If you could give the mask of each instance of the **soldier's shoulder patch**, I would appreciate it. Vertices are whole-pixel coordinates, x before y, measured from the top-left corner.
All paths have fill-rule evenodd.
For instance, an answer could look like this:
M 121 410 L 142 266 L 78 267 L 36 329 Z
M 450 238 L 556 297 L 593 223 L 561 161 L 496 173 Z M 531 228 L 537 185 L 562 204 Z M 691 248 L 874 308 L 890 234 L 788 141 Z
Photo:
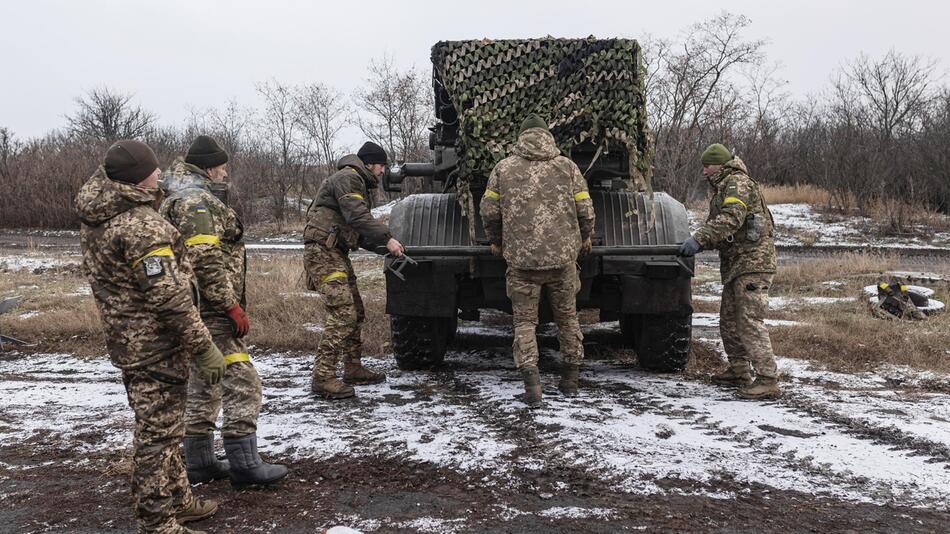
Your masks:
M 142 261 L 145 268 L 146 275 L 149 277 L 153 277 L 161 275 L 164 271 L 164 267 L 160 256 L 149 256 Z

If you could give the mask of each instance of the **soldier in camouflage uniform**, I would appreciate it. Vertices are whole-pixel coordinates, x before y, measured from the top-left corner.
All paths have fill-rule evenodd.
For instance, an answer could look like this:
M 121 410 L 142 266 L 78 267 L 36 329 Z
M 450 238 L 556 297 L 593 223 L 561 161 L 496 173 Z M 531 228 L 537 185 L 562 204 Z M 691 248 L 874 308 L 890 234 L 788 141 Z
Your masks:
M 579 367 L 584 355 L 581 333 L 576 312 L 576 296 L 581 287 L 576 263 L 577 257 L 590 252 L 594 213 L 586 181 L 574 161 L 561 155 L 545 122 L 532 113 L 521 125 L 519 136 L 510 156 L 499 162 L 492 171 L 480 207 L 482 220 L 494 254 L 503 254 L 507 264 L 507 293 L 512 302 L 514 329 L 513 353 L 516 366 L 521 370 L 525 385 L 525 403 L 532 407 L 541 405 L 541 393 L 536 332 L 541 292 L 546 290 L 556 324 L 564 365 L 559 390 L 567 396 L 577 395 Z
M 375 143 L 366 142 L 356 155 L 347 155 L 339 160 L 336 172 L 323 182 L 308 210 L 304 239 L 305 244 L 304 263 L 309 290 L 318 291 L 322 298 L 326 314 L 323 334 L 318 346 L 312 376 L 312 391 L 328 399 L 340 399 L 354 396 L 354 390 L 349 384 L 357 385 L 378 383 L 385 380 L 385 374 L 366 369 L 361 363 L 362 347 L 360 329 L 366 315 L 348 252 L 361 247 L 375 251 L 376 247 L 385 246 L 392 255 L 401 256 L 403 246 L 392 237 L 386 225 L 374 219 L 371 212 L 372 202 L 371 191 L 376 188 L 388 160 L 385 151 Z M 336 367 L 341 358 L 344 363 L 343 381 L 336 379 Z
M 217 346 L 223 350 L 228 372 L 220 385 L 208 386 L 193 375 L 189 383 L 186 416 L 186 435 L 183 443 L 189 480 L 194 484 L 229 477 L 235 485 L 274 483 L 288 474 L 285 466 L 266 463 L 260 458 L 257 447 L 257 422 L 261 405 L 261 380 L 250 359 L 244 339 L 250 327 L 249 318 L 245 311 L 245 278 L 247 267 L 242 224 L 234 210 L 212 193 L 212 188 L 227 193 L 227 154 L 210 136 L 200 135 L 194 141 L 185 157 L 177 159 L 162 177 L 162 183 L 168 195 L 159 212 L 177 228 L 183 237 L 188 258 L 195 272 L 201 297 L 200 313 Z M 223 403 L 224 419 L 221 431 L 228 462 L 218 461 L 214 453 L 213 432 Z
M 738 396 L 750 399 L 774 398 L 780 395 L 776 364 L 765 320 L 768 308 L 768 293 L 776 268 L 773 220 L 756 181 L 751 178 L 744 163 L 720 144 L 712 144 L 702 155 L 703 172 L 714 189 L 707 221 L 682 244 L 680 254 L 690 256 L 703 249 L 719 249 L 723 290 L 720 315 L 720 331 L 730 366 L 725 371 L 712 377 L 715 383 L 739 387 Z
M 225 371 L 224 357 L 201 321 L 193 299 L 192 275 L 179 233 L 154 210 L 160 194 L 157 184 L 159 173 L 156 157 L 147 144 L 123 139 L 108 149 L 103 166 L 82 186 L 74 202 L 80 219 L 83 263 L 105 329 L 111 361 L 120 370 L 135 420 L 132 486 L 140 533 L 193 533 L 180 524 L 212 516 L 218 508 L 215 502 L 198 500 L 192 495 L 180 454 L 190 354 L 194 355 L 195 371 L 209 383 L 218 383 Z

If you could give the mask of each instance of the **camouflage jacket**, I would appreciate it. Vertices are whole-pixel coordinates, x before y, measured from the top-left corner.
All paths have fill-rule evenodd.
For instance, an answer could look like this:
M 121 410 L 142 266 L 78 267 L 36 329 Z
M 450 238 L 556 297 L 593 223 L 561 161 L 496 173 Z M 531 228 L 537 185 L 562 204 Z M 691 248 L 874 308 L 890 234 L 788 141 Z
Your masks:
M 184 162 L 180 157 L 162 177 L 162 184 L 168 195 L 161 205 L 160 213 L 178 229 L 182 236 L 187 252 L 187 256 L 196 276 L 201 296 L 201 314 L 222 314 L 237 303 L 245 306 L 246 255 L 243 237 L 243 225 L 233 210 L 222 202 L 209 191 L 210 179 L 204 170 Z
M 75 199 L 75 207 L 82 223 L 80 236 L 84 268 L 105 327 L 108 348 L 114 365 L 125 370 L 145 366 L 180 353 L 182 348 L 192 353 L 207 351 L 212 341 L 195 308 L 191 270 L 184 258 L 184 246 L 178 232 L 152 208 L 160 192 L 108 180 L 104 168 L 100 169 L 83 185 Z
M 373 201 L 369 190 L 377 188 L 377 180 L 365 167 L 361 160 L 355 155 L 347 155 L 340 159 L 337 166 L 338 170 L 323 182 L 308 210 L 304 238 L 305 243 L 318 243 L 337 247 L 346 253 L 361 246 L 369 250 L 385 245 L 392 236 L 387 226 L 374 218 L 371 211 Z
M 594 210 L 585 179 L 573 161 L 561 155 L 550 132 L 542 128 L 530 128 L 521 134 L 512 151 L 512 155 L 499 162 L 492 171 L 480 207 L 482 220 L 490 242 L 503 247 L 504 257 L 510 267 L 533 270 L 550 269 L 564 266 L 576 261 L 582 241 L 590 236 L 594 225 Z
M 709 213 L 705 224 L 692 235 L 704 249 L 718 249 L 721 261 L 721 277 L 724 284 L 743 274 L 776 272 L 776 256 L 774 244 L 774 223 L 770 212 L 755 180 L 749 177 L 745 164 L 737 157 L 723 165 L 720 172 L 709 180 L 715 191 L 710 203 Z

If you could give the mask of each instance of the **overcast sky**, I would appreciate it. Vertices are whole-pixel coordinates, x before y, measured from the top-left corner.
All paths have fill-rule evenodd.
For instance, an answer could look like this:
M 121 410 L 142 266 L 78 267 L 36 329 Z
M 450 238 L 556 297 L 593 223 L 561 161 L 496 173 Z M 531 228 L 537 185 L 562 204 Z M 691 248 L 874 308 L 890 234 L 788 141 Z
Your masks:
M 74 109 L 73 99 L 88 89 L 103 85 L 134 94 L 137 103 L 158 114 L 163 124 L 183 123 L 192 109 L 203 109 L 233 98 L 244 105 L 257 105 L 254 83 L 272 78 L 289 83 L 323 82 L 349 93 L 364 80 L 369 59 L 389 53 L 399 65 L 428 68 L 430 46 L 439 40 L 480 38 L 571 37 L 675 37 L 686 26 L 726 10 L 752 19 L 747 37 L 768 39 L 768 58 L 784 65 L 780 73 L 792 94 L 802 96 L 822 90 L 834 68 L 861 52 L 877 57 L 892 48 L 937 59 L 942 73 L 950 66 L 950 2 L 854 0 L 790 1 L 596 1 L 420 1 L 271 1 L 0 0 L 0 55 L 3 65 L 0 86 L 0 125 L 12 128 L 19 137 L 37 136 L 64 124 L 64 115 Z

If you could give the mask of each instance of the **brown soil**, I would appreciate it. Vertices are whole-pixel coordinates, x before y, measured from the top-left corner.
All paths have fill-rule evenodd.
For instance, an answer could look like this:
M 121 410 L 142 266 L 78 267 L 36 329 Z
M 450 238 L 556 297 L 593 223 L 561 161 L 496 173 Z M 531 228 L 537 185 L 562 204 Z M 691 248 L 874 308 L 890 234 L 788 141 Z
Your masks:
M 723 480 L 707 485 L 679 480 L 654 481 L 669 492 L 664 496 L 651 495 L 639 496 L 614 492 L 589 478 L 584 472 L 569 468 L 525 474 L 520 483 L 507 487 L 482 485 L 480 473 L 463 474 L 422 464 L 383 458 L 335 458 L 324 461 L 295 460 L 291 476 L 275 489 L 237 491 L 224 481 L 196 487 L 198 497 L 216 499 L 222 507 L 216 516 L 195 526 L 211 533 L 253 532 L 310 533 L 341 523 L 339 517 L 358 517 L 364 524 L 379 521 L 377 531 L 399 533 L 432 532 L 421 525 L 419 529 L 404 525 L 415 519 L 433 517 L 459 520 L 453 532 L 584 532 L 607 533 L 633 531 L 680 532 L 945 532 L 950 522 L 949 512 L 851 503 Z M 54 454 L 32 455 L 28 444 L 0 447 L 0 459 L 7 465 L 31 466 L 27 469 L 0 469 L 4 481 L 0 510 L 3 532 L 134 532 L 128 477 L 102 473 L 102 467 L 63 466 Z M 612 509 L 615 516 L 603 519 L 548 518 L 534 514 L 550 507 L 571 507 Z M 714 498 L 690 493 L 733 492 L 736 498 Z M 96 458 L 93 465 L 106 465 L 117 458 Z

